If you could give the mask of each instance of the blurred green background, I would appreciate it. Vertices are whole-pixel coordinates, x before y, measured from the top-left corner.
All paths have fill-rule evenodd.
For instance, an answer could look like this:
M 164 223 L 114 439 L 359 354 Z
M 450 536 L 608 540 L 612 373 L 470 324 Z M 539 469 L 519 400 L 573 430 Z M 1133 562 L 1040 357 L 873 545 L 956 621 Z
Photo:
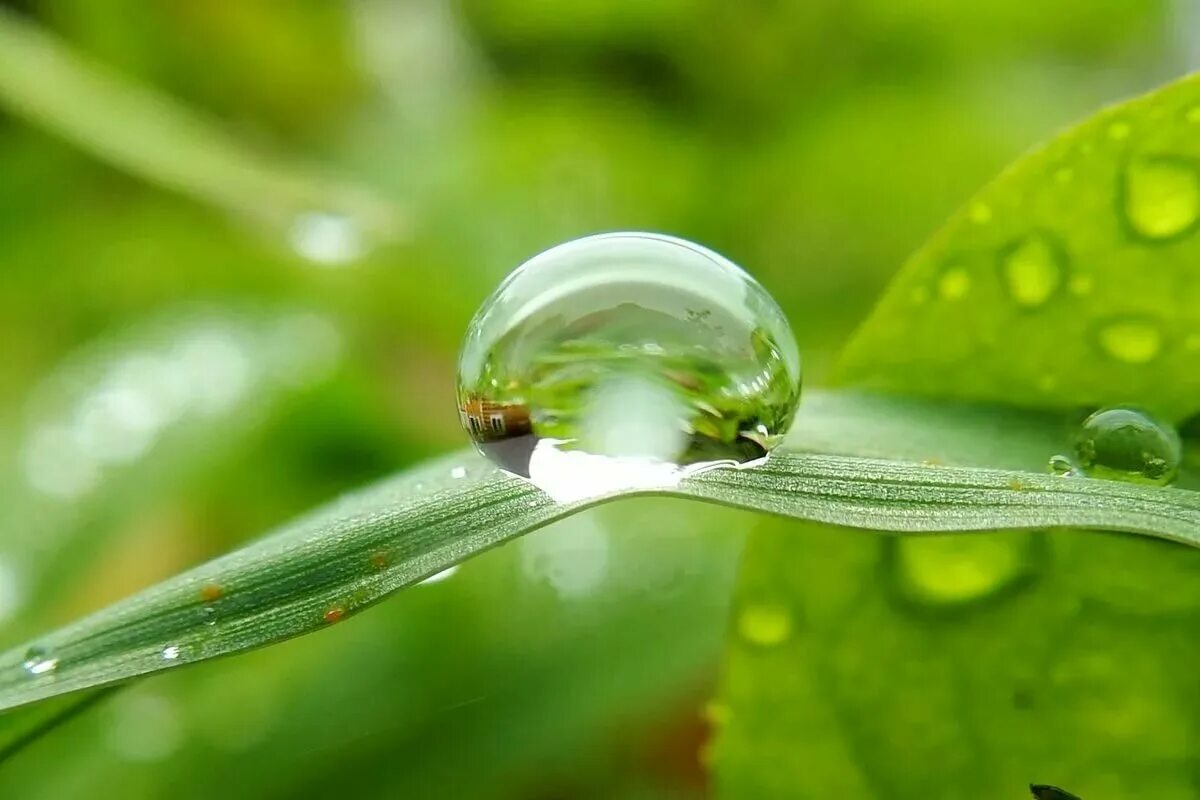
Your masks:
M 240 0 L 27 0 L 0 3 L 0 609 L 5 643 L 70 619 L 229 548 L 343 491 L 465 442 L 453 403 L 454 356 L 470 314 L 508 270 L 537 251 L 578 235 L 621 228 L 664 231 L 705 243 L 746 267 L 773 293 L 792 320 L 812 386 L 902 260 L 980 185 L 1026 148 L 1090 110 L 1200 66 L 1200 13 L 1191 1 L 865 0 L 577 0 L 571 4 L 526 0 Z M 0 767 L 0 797 L 265 797 L 696 798 L 710 795 L 704 709 L 716 683 L 738 555 L 754 516 L 661 500 L 639 500 L 589 512 L 512 543 L 333 629 L 249 655 L 147 680 L 116 695 Z M 65 73 L 47 52 L 79 56 Z M 28 37 L 31 24 L 54 38 Z

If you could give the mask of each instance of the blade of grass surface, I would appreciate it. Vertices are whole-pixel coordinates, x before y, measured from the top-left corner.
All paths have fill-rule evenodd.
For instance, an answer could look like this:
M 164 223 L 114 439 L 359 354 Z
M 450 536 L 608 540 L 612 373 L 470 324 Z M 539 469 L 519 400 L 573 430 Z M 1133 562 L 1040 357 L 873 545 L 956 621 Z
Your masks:
M 343 213 L 370 235 L 384 237 L 397 235 L 405 224 L 401 211 L 365 188 L 327 177 L 318 170 L 255 151 L 224 132 L 216 124 L 171 98 L 129 81 L 73 52 L 68 45 L 12 12 L 0 8 L 0 103 L 17 115 L 37 123 L 109 163 L 152 182 L 251 219 L 264 219 L 269 225 L 290 226 L 304 212 Z
M 505 541 L 607 498 L 560 505 L 526 482 L 500 472 L 478 456 L 464 453 L 427 464 L 332 504 L 251 545 L 167 581 L 82 620 L 0 655 L 0 709 L 249 649 L 326 627 L 401 588 Z M 1035 472 L 961 466 L 939 466 L 856 456 L 784 452 L 758 468 L 717 470 L 690 478 L 669 494 L 848 526 L 909 532 L 1069 526 L 1126 530 L 1200 546 L 1200 493 L 1084 479 L 1066 480 Z M 957 440 L 957 463 L 968 463 L 973 442 L 982 460 L 993 447 L 987 426 L 971 424 L 975 412 L 946 405 L 940 414 L 926 413 L 931 430 L 918 431 L 919 415 L 897 408 L 894 436 L 919 441 L 934 435 Z M 849 395 L 844 402 L 815 403 L 842 413 L 829 426 L 872 431 L 866 419 L 853 423 L 854 408 L 872 416 L 875 438 L 888 417 L 884 400 L 863 403 Z M 791 446 L 805 448 L 804 429 L 821 430 L 819 414 L 809 413 Z M 1058 442 L 1046 435 L 1045 448 L 1052 452 Z

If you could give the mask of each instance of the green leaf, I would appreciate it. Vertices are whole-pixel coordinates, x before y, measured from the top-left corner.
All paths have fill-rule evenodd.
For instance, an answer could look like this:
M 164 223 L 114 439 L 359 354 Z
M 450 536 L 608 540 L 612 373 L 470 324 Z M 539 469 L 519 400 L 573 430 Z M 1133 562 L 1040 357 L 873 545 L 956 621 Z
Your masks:
M 1194 76 L 1102 112 L 1021 159 L 989 185 L 909 260 L 845 351 L 840 366 L 842 383 L 883 390 L 1047 407 L 1139 402 L 1176 420 L 1200 410 L 1200 284 L 1194 277 L 1200 246 L 1200 77 Z
M 1196 793 L 1193 744 L 1200 728 L 1195 708 L 1194 666 L 1200 658 L 1200 551 L 1126 535 L 1054 530 L 1000 532 L 971 536 L 881 538 L 807 523 L 771 520 L 752 535 L 740 579 L 716 722 L 724 724 L 713 750 L 721 794 L 732 797 L 1018 798 L 1030 784 L 1061 786 L 1082 797 L 1191 797 Z M 1188 220 L 1200 212 L 1200 79 L 1190 78 L 1130 103 L 1108 110 L 1018 162 L 985 190 L 907 264 L 843 355 L 843 381 L 905 393 L 1061 408 L 1121 401 L 1142 403 L 1178 419 L 1199 408 L 1196 261 L 1200 253 Z M 991 436 L 998 457 L 1033 458 L 1032 437 L 997 412 Z M 1058 432 L 1060 449 L 1070 440 L 1066 426 Z M 957 438 L 957 423 L 947 420 L 948 436 Z M 1114 497 L 1124 486 L 1105 484 Z
M 390 593 L 504 541 L 607 498 L 559 505 L 529 483 L 502 473 L 472 453 L 434 462 L 341 500 L 253 544 L 150 589 L 76 623 L 0 654 L 0 709 L 240 651 L 327 627 Z M 1200 544 L 1200 493 L 1081 479 L 1068 481 L 1038 472 L 963 466 L 941 466 L 866 457 L 793 452 L 779 454 L 758 468 L 716 470 L 691 477 L 672 490 L 627 493 L 670 494 L 836 524 L 897 531 L 935 531 L 1055 525 L 1107 527 Z M 820 432 L 836 431 L 847 453 L 879 441 L 941 442 L 939 460 L 956 464 L 988 463 L 998 413 L 847 396 L 822 397 L 802 417 L 792 449 L 823 450 Z M 1015 452 L 1026 463 L 1054 448 L 1056 423 L 1046 418 L 1009 413 Z
M 177 191 L 245 217 L 286 228 L 307 212 L 346 214 L 367 235 L 386 237 L 398 233 L 405 222 L 396 207 L 362 187 L 325 176 L 321 170 L 252 149 L 220 129 L 218 125 L 168 97 L 131 82 L 73 52 L 68 45 L 8 10 L 0 10 L 0 102 L 16 115 L 37 123 L 103 160 L 165 188 Z

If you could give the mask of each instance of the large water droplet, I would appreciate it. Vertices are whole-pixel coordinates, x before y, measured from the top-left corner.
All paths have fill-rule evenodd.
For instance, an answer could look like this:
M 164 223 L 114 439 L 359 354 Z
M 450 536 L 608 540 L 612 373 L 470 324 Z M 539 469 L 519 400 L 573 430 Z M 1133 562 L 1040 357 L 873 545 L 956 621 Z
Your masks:
M 1120 317 L 1101 324 L 1097 329 L 1097 339 L 1100 350 L 1116 360 L 1131 364 L 1142 364 L 1149 363 L 1157 357 L 1162 347 L 1162 335 L 1157 325 L 1149 319 L 1140 317 Z
M 1024 308 L 1033 308 L 1043 305 L 1053 296 L 1063 282 L 1065 256 L 1060 245 L 1046 233 L 1035 233 L 1013 243 L 1002 251 L 999 264 L 1002 282 L 1013 301 Z
M 1159 241 L 1172 239 L 1190 231 L 1200 219 L 1200 173 L 1194 163 L 1179 157 L 1141 157 L 1132 161 L 1124 171 L 1123 190 L 1123 206 L 1126 219 L 1132 231 L 1144 239 Z
M 571 500 L 622 489 L 672 486 L 683 474 L 718 463 L 743 463 L 764 457 L 789 428 L 799 397 L 800 358 L 785 316 L 764 289 L 733 263 L 708 249 L 676 238 L 646 233 L 616 233 L 588 237 L 555 247 L 531 259 L 510 275 L 480 309 L 469 329 L 459 363 L 458 397 L 461 421 L 480 451 L 503 468 L 530 479 L 558 500 Z
M 52 672 L 58 667 L 59 659 L 49 649 L 41 646 L 32 646 L 26 652 L 22 666 L 29 675 L 36 676 Z
M 1114 407 L 1100 410 L 1088 417 L 1083 423 L 1075 441 L 1076 459 L 1082 470 L 1091 477 L 1164 485 L 1170 482 L 1177 474 L 1182 452 L 1179 435 L 1172 427 L 1156 419 L 1143 410 L 1130 407 Z

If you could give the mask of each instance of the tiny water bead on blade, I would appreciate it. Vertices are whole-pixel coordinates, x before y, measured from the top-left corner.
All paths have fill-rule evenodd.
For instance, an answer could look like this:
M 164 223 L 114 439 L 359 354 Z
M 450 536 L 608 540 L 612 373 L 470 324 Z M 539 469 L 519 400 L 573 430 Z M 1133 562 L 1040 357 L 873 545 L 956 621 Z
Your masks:
M 1177 474 L 1182 454 L 1180 438 L 1174 428 L 1156 419 L 1141 409 L 1130 407 L 1115 407 L 1098 410 L 1084 421 L 1075 440 L 1076 461 L 1084 473 L 1090 477 L 1114 479 L 1160 485 L 1168 484 Z
M 766 291 L 735 264 L 702 246 L 669 236 L 645 233 L 610 233 L 570 241 L 535 256 L 511 273 L 478 311 L 468 331 L 459 362 L 458 399 L 461 422 L 480 452 L 505 469 L 527 478 L 558 500 L 580 499 L 626 488 L 665 488 L 686 474 L 716 464 L 742 464 L 760 459 L 783 438 L 794 416 L 800 393 L 800 357 L 786 317 Z

